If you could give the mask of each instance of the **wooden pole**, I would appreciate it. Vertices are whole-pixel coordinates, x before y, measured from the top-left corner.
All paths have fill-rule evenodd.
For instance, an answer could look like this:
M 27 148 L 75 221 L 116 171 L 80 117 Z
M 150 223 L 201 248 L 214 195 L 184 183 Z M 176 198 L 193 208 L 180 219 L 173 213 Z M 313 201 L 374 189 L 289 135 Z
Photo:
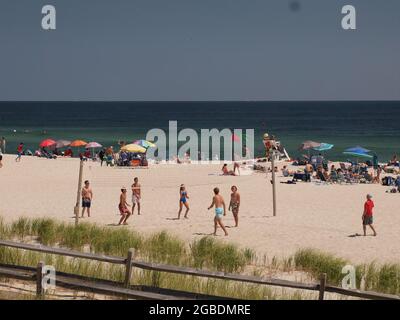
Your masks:
M 271 162 L 272 178 L 272 182 L 273 200 L 273 216 L 276 216 L 276 192 L 275 167 L 275 152 L 272 152 L 271 157 Z
M 78 225 L 79 221 L 79 216 L 80 202 L 82 185 L 83 169 L 83 161 L 80 161 L 79 174 L 78 183 L 77 196 L 76 200 L 76 204 L 74 208 L 75 221 L 75 225 Z
M 128 250 L 128 254 L 126 262 L 126 270 L 125 279 L 124 283 L 125 287 L 129 287 L 130 281 L 131 281 L 132 271 L 132 264 L 134 257 L 135 250 L 131 248 L 131 249 Z
M 43 263 L 42 261 L 38 263 L 36 273 L 36 293 L 38 297 L 39 297 L 43 296 L 44 292 L 43 285 L 42 286 L 43 278 L 43 273 L 44 261 Z
M 321 274 L 320 278 L 319 295 L 319 300 L 324 300 L 325 287 L 326 287 L 327 274 L 326 273 L 322 273 L 324 274 Z

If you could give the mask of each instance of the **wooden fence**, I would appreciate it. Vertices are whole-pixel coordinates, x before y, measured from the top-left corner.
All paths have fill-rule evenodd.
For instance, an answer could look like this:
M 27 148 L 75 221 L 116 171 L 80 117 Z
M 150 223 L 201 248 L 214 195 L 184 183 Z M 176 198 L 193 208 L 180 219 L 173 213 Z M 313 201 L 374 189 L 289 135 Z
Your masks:
M 146 270 L 218 279 L 263 285 L 283 287 L 304 290 L 318 291 L 320 300 L 324 299 L 325 292 L 337 293 L 338 294 L 366 299 L 395 300 L 400 300 L 400 296 L 373 292 L 348 289 L 335 286 L 327 285 L 327 274 L 321 274 L 319 283 L 304 283 L 271 278 L 264 279 L 259 277 L 202 270 L 192 268 L 144 262 L 135 260 L 134 249 L 129 250 L 126 258 L 87 253 L 60 248 L 56 248 L 40 245 L 35 245 L 4 240 L 0 240 L 0 246 L 83 259 L 87 259 L 114 264 L 125 265 L 125 278 L 123 283 L 118 283 L 110 281 L 57 272 L 56 285 L 60 287 L 71 288 L 81 291 L 92 292 L 137 299 L 153 299 L 157 300 L 166 299 L 212 299 L 225 298 L 186 292 L 157 288 L 147 288 L 146 291 L 132 289 L 130 285 L 132 276 L 132 271 L 134 267 Z M 0 265 L 0 276 L 37 282 L 37 295 L 44 295 L 44 290 L 42 284 L 43 269 L 44 263 L 39 261 L 36 270 L 34 268 L 11 265 Z

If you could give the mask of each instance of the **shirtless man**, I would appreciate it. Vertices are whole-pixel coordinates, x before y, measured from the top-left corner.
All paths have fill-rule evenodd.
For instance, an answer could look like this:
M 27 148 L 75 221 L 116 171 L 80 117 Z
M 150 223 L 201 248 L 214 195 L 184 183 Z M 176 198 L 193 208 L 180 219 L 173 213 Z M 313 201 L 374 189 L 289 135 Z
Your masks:
M 127 219 L 130 217 L 131 213 L 129 209 L 127 208 L 130 206 L 127 202 L 127 190 L 124 186 L 122 189 L 121 187 L 121 192 L 119 205 L 119 209 L 121 216 L 121 218 L 118 224 L 119 225 L 123 224 L 126 225 L 127 225 Z
M 240 195 L 237 190 L 238 190 L 236 186 L 232 186 L 231 189 L 232 193 L 231 194 L 231 198 L 228 210 L 232 210 L 235 222 L 235 227 L 238 227 L 238 222 L 239 218 L 238 218 L 240 203 Z
M 93 193 L 91 187 L 90 189 L 90 184 L 88 180 L 87 179 L 84 183 L 84 187 L 83 187 L 81 192 L 82 200 L 82 212 L 81 217 L 84 218 L 84 214 L 86 209 L 87 209 L 88 218 L 90 215 L 91 202 L 93 198 Z
M 138 178 L 136 176 L 134 179 L 134 182 L 131 187 L 132 191 L 132 214 L 133 214 L 136 203 L 137 205 L 138 211 L 138 215 L 140 215 L 140 210 L 141 190 L 141 186 L 138 182 Z
M 214 228 L 214 236 L 216 235 L 218 224 L 222 228 L 225 234 L 226 237 L 228 234 L 224 225 L 222 221 L 222 216 L 226 216 L 226 207 L 225 202 L 223 198 L 219 193 L 219 188 L 215 187 L 213 191 L 214 191 L 214 196 L 212 200 L 212 203 L 208 208 L 209 211 L 214 205 L 215 207 Z

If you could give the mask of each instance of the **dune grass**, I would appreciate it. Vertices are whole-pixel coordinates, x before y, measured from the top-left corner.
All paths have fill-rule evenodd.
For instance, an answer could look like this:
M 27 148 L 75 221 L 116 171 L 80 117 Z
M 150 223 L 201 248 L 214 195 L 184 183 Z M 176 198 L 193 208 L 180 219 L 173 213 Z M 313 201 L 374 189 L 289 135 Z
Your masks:
M 134 247 L 136 258 L 152 262 L 234 273 L 238 273 L 247 271 L 261 277 L 266 270 L 294 271 L 303 271 L 317 280 L 321 273 L 327 273 L 328 284 L 340 285 L 343 278 L 342 269 L 349 261 L 314 249 L 302 249 L 286 259 L 273 258 L 267 261 L 264 256 L 264 263 L 255 267 L 254 263 L 259 260 L 253 250 L 218 241 L 212 237 L 205 237 L 192 241 L 189 245 L 180 239 L 164 231 L 147 236 L 126 228 L 111 228 L 85 222 L 77 226 L 46 218 L 21 218 L 10 224 L 5 223 L 0 216 L 0 238 L 22 241 L 34 241 L 46 245 L 62 247 L 81 251 L 118 256 L 126 256 L 129 249 Z M 135 269 L 131 284 L 140 284 L 221 296 L 248 299 L 299 299 L 312 297 L 312 294 L 291 290 L 278 292 L 266 286 L 237 283 L 230 281 L 202 278 Z M 0 247 L 0 263 L 30 266 L 36 266 L 39 261 L 52 265 L 59 271 L 121 282 L 124 277 L 124 266 L 114 265 L 82 259 L 77 259 L 10 248 Z M 400 294 L 399 282 L 400 264 L 382 264 L 370 263 L 356 266 L 357 289 L 361 286 L 366 290 L 395 294 Z

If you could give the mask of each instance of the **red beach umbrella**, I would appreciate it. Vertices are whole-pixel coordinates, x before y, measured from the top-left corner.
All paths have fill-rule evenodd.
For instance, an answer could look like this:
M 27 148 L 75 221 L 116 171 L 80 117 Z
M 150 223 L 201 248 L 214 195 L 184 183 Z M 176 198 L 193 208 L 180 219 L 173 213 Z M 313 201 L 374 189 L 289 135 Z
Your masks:
M 55 141 L 51 139 L 46 139 L 42 141 L 39 146 L 42 148 L 47 147 L 49 147 L 57 143 L 55 142 L 57 141 Z

